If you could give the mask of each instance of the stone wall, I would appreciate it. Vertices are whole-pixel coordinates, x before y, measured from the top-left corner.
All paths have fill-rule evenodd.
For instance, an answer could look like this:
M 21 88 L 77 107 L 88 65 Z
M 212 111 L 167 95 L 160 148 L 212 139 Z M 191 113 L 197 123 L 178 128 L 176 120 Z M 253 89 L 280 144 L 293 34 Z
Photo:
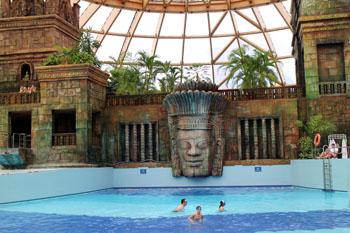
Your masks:
M 93 112 L 102 112 L 105 101 L 105 89 L 107 82 L 108 75 L 90 65 L 81 65 L 56 66 L 46 67 L 38 67 L 37 71 L 40 84 L 41 102 L 38 104 L 0 106 L 0 132 L 4 135 L 9 133 L 9 112 L 30 111 L 32 116 L 32 147 L 36 164 L 59 163 L 75 163 L 96 162 L 97 158 L 89 158 L 92 156 L 100 156 L 102 148 L 100 146 L 98 154 L 91 154 L 92 151 L 97 149 L 91 146 L 92 136 L 92 116 Z M 76 115 L 76 143 L 73 145 L 53 146 L 53 110 L 74 110 Z M 5 147 L 6 140 L 2 140 L 4 145 L 0 145 L 1 147 Z
M 224 161 L 239 160 L 238 139 L 238 130 L 237 125 L 240 119 L 249 118 L 265 118 L 274 117 L 279 118 L 283 134 L 283 154 L 279 156 L 284 159 L 295 159 L 295 149 L 298 145 L 299 132 L 295 122 L 299 118 L 298 109 L 298 99 L 281 99 L 279 100 L 268 100 L 242 101 L 230 102 L 225 117 L 225 156 Z M 118 128 L 120 123 L 140 123 L 156 121 L 159 127 L 159 153 L 161 161 L 170 161 L 170 148 L 167 113 L 165 107 L 161 105 L 142 105 L 140 106 L 122 106 L 106 108 L 104 112 L 105 118 L 105 131 L 106 133 L 104 143 L 106 146 L 106 156 L 114 158 L 115 161 L 120 161 L 120 155 L 118 155 Z

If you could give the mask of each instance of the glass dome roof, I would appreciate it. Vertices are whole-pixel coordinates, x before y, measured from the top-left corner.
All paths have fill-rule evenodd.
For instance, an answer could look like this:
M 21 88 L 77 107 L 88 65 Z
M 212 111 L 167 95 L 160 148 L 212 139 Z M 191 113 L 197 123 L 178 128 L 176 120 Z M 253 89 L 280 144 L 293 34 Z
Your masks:
M 134 55 L 140 50 L 145 50 L 151 55 L 158 55 L 161 61 L 170 61 L 174 66 L 184 67 L 194 64 L 202 64 L 210 67 L 210 73 L 214 83 L 221 85 L 225 88 L 224 82 L 226 76 L 223 70 L 219 70 L 220 65 L 227 63 L 229 53 L 234 49 L 245 45 L 252 49 L 258 49 L 262 51 L 273 50 L 280 61 L 277 72 L 280 78 L 280 84 L 295 84 L 295 62 L 292 54 L 292 29 L 290 23 L 291 16 L 289 12 L 291 0 L 284 1 L 264 0 L 229 0 L 225 1 L 215 0 L 101 0 L 91 1 L 71 0 L 80 5 L 80 26 L 85 29 L 91 29 L 95 37 L 102 45 L 97 52 L 98 58 L 107 64 L 111 61 L 111 57 L 118 58 L 121 53 L 128 52 Z

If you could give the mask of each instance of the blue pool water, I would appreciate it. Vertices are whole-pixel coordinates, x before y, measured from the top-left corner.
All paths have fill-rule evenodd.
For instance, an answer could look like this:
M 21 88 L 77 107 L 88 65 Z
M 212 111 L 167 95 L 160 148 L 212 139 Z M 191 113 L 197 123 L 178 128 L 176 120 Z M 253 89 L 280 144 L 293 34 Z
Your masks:
M 350 209 L 348 205 L 347 193 L 335 192 L 331 193 L 315 190 L 290 187 L 263 187 L 251 188 L 213 188 L 135 189 L 113 189 L 78 195 L 12 204 L 0 205 L 0 232 L 123 232 L 244 232 L 292 232 L 296 233 L 313 232 L 325 233 L 332 232 L 350 232 Z M 189 224 L 187 217 L 194 213 L 196 205 L 201 205 L 204 221 L 200 224 Z M 186 198 L 189 202 L 184 211 L 179 213 L 172 212 L 182 198 Z M 226 200 L 225 212 L 218 213 L 219 200 Z

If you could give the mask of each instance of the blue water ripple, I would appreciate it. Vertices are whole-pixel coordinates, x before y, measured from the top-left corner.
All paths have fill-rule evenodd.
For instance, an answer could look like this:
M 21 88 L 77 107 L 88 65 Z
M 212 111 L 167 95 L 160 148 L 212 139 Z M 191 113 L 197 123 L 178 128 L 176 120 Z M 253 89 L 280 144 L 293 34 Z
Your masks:
M 103 217 L 96 216 L 74 215 L 67 215 L 32 213 L 9 211 L 0 211 L 0 233 L 33 233 L 50 232 L 54 233 L 69 232 L 75 233 L 82 232 L 110 232 L 127 233 L 150 232 L 154 233 L 161 232 L 171 233 L 194 232 L 208 233 L 215 232 L 225 232 L 250 233 L 262 231 L 276 232 L 281 231 L 314 231 L 326 229 L 333 229 L 337 228 L 350 229 L 350 210 L 324 210 L 320 211 L 296 212 L 275 212 L 222 215 L 208 215 L 204 216 L 204 221 L 200 224 L 190 224 L 185 217 L 144 218 Z

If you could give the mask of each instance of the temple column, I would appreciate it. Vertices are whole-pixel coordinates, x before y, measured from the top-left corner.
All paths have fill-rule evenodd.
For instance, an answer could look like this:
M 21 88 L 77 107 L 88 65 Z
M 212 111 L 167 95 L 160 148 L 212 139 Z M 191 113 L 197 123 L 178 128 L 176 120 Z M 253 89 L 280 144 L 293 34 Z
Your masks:
M 245 130 L 245 150 L 246 160 L 249 160 L 250 158 L 250 150 L 249 135 L 249 120 L 247 119 L 244 120 Z
M 258 138 L 258 134 L 257 119 L 254 119 L 253 123 L 254 139 L 254 157 L 255 159 L 259 159 L 259 151 Z
M 125 162 L 129 162 L 130 160 L 129 156 L 130 154 L 129 155 L 130 149 L 129 134 L 129 124 L 126 124 L 125 127 Z
M 137 134 L 137 124 L 133 124 L 133 142 L 132 146 L 133 150 L 133 161 L 136 162 L 137 162 L 138 149 Z
M 276 157 L 276 141 L 275 126 L 275 121 L 272 117 L 271 122 L 271 144 L 272 158 L 275 159 Z
M 157 125 L 156 123 L 155 128 L 155 132 L 156 130 L 155 135 L 155 141 L 153 142 L 155 147 L 155 153 L 157 153 L 153 156 L 155 156 L 155 160 L 158 161 L 159 161 L 158 145 L 158 136 L 157 129 L 158 131 Z
M 148 124 L 149 128 L 148 132 L 148 136 L 149 142 L 148 140 L 149 149 L 148 147 L 149 151 L 149 159 L 153 160 L 154 159 L 153 154 L 153 135 L 152 137 L 153 132 L 152 127 L 152 123 L 150 123 Z
M 285 159 L 284 152 L 283 134 L 283 131 L 282 120 L 280 117 L 279 122 L 279 144 L 280 146 L 279 150 L 280 156 L 281 159 Z
M 242 160 L 242 138 L 241 125 L 241 121 L 239 118 L 237 125 L 237 129 L 238 133 L 237 131 L 238 143 L 238 159 L 241 160 Z
M 266 159 L 267 157 L 267 142 L 266 127 L 266 121 L 264 117 L 262 120 L 262 145 L 263 159 Z
M 141 161 L 145 161 L 145 124 L 141 124 L 140 134 L 142 135 L 140 135 L 141 141 Z

